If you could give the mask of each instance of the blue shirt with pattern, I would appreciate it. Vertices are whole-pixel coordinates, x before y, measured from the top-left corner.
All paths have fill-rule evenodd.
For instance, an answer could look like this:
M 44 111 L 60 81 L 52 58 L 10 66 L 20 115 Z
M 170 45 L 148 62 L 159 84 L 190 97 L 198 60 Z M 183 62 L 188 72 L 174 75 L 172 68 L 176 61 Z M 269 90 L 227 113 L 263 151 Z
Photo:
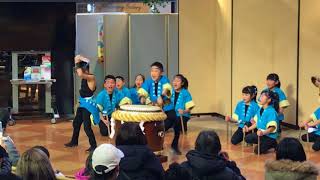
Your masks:
M 257 113 L 260 108 L 258 104 L 253 100 L 250 102 L 246 113 L 245 110 L 246 103 L 243 100 L 239 102 L 238 103 L 235 110 L 233 116 L 232 114 L 232 118 L 238 121 L 240 129 L 241 128 L 243 128 L 245 124 L 245 123 L 249 123 L 251 120 Z
M 192 109 L 195 105 L 192 99 L 192 97 L 190 93 L 187 89 L 183 88 L 182 88 L 177 99 L 176 104 L 174 104 L 176 93 L 177 92 L 173 91 L 172 94 L 170 102 L 170 108 L 175 110 L 177 117 L 181 116 L 180 115 L 178 111 L 180 109 L 184 110 L 188 109 Z M 190 117 L 190 113 L 184 113 L 183 116 L 188 117 Z
M 273 106 L 268 106 L 263 112 L 261 115 L 260 112 L 263 107 L 260 108 L 254 118 L 254 119 L 257 124 L 257 129 L 260 130 L 264 131 L 273 126 L 275 129 L 274 131 L 266 135 L 267 136 L 271 138 L 276 139 L 278 136 L 278 126 L 279 122 L 277 118 L 277 113 Z

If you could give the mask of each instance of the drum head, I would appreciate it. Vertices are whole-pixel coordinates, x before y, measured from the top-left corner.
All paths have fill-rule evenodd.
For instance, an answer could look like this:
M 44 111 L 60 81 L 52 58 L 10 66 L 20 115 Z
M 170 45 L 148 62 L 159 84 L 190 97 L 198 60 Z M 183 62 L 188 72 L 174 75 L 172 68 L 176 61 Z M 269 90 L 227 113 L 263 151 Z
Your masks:
M 120 105 L 120 110 L 127 111 L 143 112 L 160 112 L 162 111 L 160 107 L 156 106 L 142 105 L 122 105 L 121 107 Z
M 143 121 L 144 122 L 163 121 L 167 118 L 166 114 L 163 112 L 161 108 L 156 106 L 140 105 L 124 105 L 119 107 L 121 108 L 112 114 L 112 116 L 115 120 L 127 122 L 139 122 Z

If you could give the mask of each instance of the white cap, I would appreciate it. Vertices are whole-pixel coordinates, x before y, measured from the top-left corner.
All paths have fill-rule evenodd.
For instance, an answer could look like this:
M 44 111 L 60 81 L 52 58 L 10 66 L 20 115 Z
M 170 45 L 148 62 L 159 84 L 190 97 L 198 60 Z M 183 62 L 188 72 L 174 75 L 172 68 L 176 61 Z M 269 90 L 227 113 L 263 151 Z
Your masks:
M 125 157 L 124 156 L 123 152 L 111 144 L 102 144 L 95 149 L 92 156 L 92 166 L 94 170 L 97 174 L 104 174 L 109 172 L 119 165 L 121 158 Z

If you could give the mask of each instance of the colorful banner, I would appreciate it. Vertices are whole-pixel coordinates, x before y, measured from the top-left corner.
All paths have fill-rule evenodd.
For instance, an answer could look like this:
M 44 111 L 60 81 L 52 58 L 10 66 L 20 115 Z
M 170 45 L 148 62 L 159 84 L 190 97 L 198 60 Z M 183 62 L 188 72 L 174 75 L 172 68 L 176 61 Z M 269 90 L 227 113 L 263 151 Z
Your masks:
M 98 22 L 98 34 L 97 49 L 98 53 L 97 51 L 98 61 L 99 63 L 103 63 L 104 61 L 104 44 L 103 40 L 104 34 L 103 19 L 101 18 Z

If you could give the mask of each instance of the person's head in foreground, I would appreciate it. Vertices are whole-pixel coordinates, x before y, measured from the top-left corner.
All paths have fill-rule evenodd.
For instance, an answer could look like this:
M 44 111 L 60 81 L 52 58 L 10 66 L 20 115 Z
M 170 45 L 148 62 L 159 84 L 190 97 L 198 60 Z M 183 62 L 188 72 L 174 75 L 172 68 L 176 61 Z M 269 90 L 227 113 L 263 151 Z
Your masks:
M 147 140 L 140 127 L 139 124 L 135 123 L 125 123 L 123 124 L 122 124 L 116 138 L 116 146 L 125 145 L 145 145 L 147 144 Z
M 195 150 L 199 151 L 201 153 L 206 154 L 217 155 L 220 153 L 221 149 L 221 145 L 219 137 L 216 132 L 212 130 L 211 131 L 207 130 L 209 131 L 201 131 L 196 140 L 195 146 Z
M 47 156 L 42 150 L 34 148 L 31 148 L 23 153 L 18 162 L 17 167 L 16 174 L 22 178 L 24 180 L 54 180 L 56 179 L 54 171 L 49 160 Z
M 92 156 L 92 166 L 93 170 L 94 170 L 90 179 L 93 180 L 115 180 L 119 174 L 119 164 L 122 157 L 123 159 L 124 155 L 124 154 L 118 149 L 114 146 L 110 144 L 102 144 L 95 149 Z
M 237 179 L 243 179 L 241 172 L 234 161 L 230 161 L 227 153 L 221 151 L 221 145 L 219 137 L 215 131 L 211 130 L 201 131 L 196 140 L 195 146 L 195 150 L 189 151 L 186 156 L 187 160 L 181 164 L 181 166 L 187 168 L 188 172 L 192 177 L 192 179 L 222 179 L 226 180 Z
M 297 139 L 289 137 L 282 139 L 277 147 L 276 152 L 276 160 L 288 159 L 289 160 L 296 161 L 300 161 L 301 162 L 306 161 L 306 155 L 304 149 L 302 145 Z
M 286 179 L 295 180 L 301 179 L 308 180 L 316 180 L 318 173 L 318 168 L 314 165 L 306 160 L 306 155 L 303 147 L 301 143 L 296 138 L 288 137 L 281 140 L 276 149 L 276 160 L 272 161 L 267 161 L 265 167 L 266 168 L 265 179 L 270 180 L 282 180 Z
M 38 149 L 42 151 L 47 155 L 48 159 L 50 159 L 50 155 L 49 151 L 46 147 L 38 145 L 31 148 L 35 148 Z

